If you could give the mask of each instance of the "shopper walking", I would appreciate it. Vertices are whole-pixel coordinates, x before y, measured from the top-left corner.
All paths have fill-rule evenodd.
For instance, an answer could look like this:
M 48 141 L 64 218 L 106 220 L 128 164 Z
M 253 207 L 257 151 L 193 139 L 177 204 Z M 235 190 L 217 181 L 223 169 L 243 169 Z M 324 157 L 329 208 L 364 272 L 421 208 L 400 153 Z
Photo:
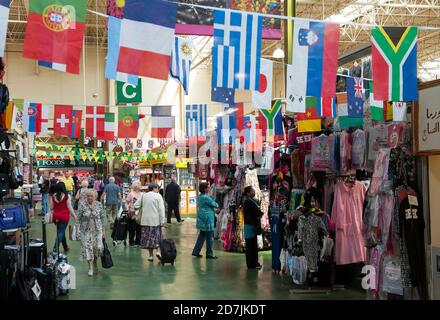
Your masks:
M 88 189 L 89 185 L 87 180 L 83 180 L 81 183 L 81 185 L 76 194 L 75 199 L 77 202 L 78 200 L 78 209 L 81 203 L 81 202 L 85 202 L 87 199 L 87 194 L 90 189 L 89 188 Z M 91 190 L 93 190 L 92 188 Z
M 64 252 L 68 252 L 69 248 L 67 244 L 65 233 L 67 227 L 70 219 L 71 214 L 76 220 L 76 215 L 73 209 L 71 196 L 67 193 L 65 185 L 63 182 L 59 182 L 54 189 L 54 195 L 50 199 L 50 209 L 52 213 L 53 221 L 55 223 L 57 230 L 57 239 L 55 243 L 53 251 L 58 252 L 59 248 L 59 244 L 62 243 Z
M 73 179 L 68 171 L 67 170 L 64 174 L 64 176 L 61 180 L 61 182 L 63 182 L 65 186 L 65 188 L 69 196 L 73 199 L 73 197 L 75 189 L 75 183 Z
M 107 221 L 110 225 L 110 229 L 113 230 L 114 223 L 120 206 L 120 202 L 122 198 L 120 187 L 115 184 L 115 178 L 110 176 L 109 180 L 109 184 L 107 184 L 104 190 L 103 196 L 105 201 Z
M 96 192 L 92 189 L 83 189 L 86 191 L 82 192 L 86 195 L 86 200 L 80 202 L 77 221 L 80 225 L 81 239 L 80 261 L 87 261 L 89 268 L 88 275 L 91 276 L 98 271 L 97 263 L 97 259 L 103 255 L 103 239 L 105 239 L 105 230 L 104 223 L 105 213 L 102 204 L 96 200 Z
M 50 183 L 49 176 L 47 172 L 44 172 L 40 177 L 39 183 L 40 191 L 40 192 L 42 196 L 42 214 L 46 215 L 49 211 L 49 199 Z
M 262 267 L 258 261 L 258 250 L 257 237 L 261 232 L 261 218 L 263 214 L 259 207 L 255 198 L 255 191 L 252 186 L 245 187 L 244 194 L 243 210 L 244 212 L 244 235 L 246 247 L 246 263 L 248 269 L 261 269 Z
M 141 225 L 136 221 L 137 217 L 136 213 L 135 204 L 137 200 L 141 198 L 142 194 L 141 189 L 141 185 L 139 181 L 137 181 L 132 184 L 132 190 L 127 196 L 125 200 L 125 209 L 127 210 L 129 218 L 128 228 L 129 236 L 129 245 L 132 247 L 139 246 L 141 238 Z
M 165 200 L 167 203 L 168 210 L 167 211 L 167 222 L 169 225 L 171 224 L 172 214 L 174 212 L 176 220 L 180 224 L 185 220 L 181 220 L 179 206 L 180 208 L 181 193 L 181 189 L 174 179 L 173 179 L 167 186 L 165 190 Z
M 215 211 L 220 207 L 208 194 L 210 189 L 207 183 L 200 183 L 199 190 L 201 194 L 198 198 L 197 207 L 197 222 L 196 226 L 199 231 L 199 235 L 197 241 L 193 250 L 192 255 L 200 258 L 202 256 L 200 253 L 204 243 L 206 240 L 206 259 L 216 259 L 219 257 L 215 256 L 214 257 L 213 248 L 215 224 Z
M 97 201 L 101 201 L 101 197 L 104 190 L 104 184 L 102 178 L 103 177 L 98 176 L 94 184 L 94 188 L 97 193 Z
M 149 254 L 148 261 L 153 261 L 153 255 L 155 248 L 157 251 L 156 256 L 160 261 L 161 257 L 159 246 L 162 239 L 162 228 L 165 221 L 165 212 L 164 201 L 162 197 L 159 193 L 159 186 L 153 182 L 148 188 L 148 192 L 142 195 L 135 203 L 135 207 L 139 212 L 141 224 L 141 248 L 149 250 Z

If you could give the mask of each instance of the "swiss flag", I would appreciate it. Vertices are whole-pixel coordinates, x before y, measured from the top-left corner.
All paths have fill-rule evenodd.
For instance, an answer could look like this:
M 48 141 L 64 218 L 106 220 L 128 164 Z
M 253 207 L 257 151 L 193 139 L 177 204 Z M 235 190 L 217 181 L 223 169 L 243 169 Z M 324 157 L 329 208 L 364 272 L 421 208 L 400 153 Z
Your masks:
M 103 137 L 105 130 L 105 107 L 101 106 L 86 106 L 86 136 L 93 138 Z
M 54 118 L 54 136 L 65 136 L 76 139 L 80 138 L 81 133 L 82 111 L 73 109 L 73 106 L 55 105 Z

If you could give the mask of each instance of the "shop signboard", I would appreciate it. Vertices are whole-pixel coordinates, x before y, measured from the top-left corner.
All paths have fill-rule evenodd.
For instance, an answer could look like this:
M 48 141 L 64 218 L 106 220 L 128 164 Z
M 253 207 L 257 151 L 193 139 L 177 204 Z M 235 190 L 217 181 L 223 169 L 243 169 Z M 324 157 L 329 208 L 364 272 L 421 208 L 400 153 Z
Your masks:
M 51 159 L 47 158 L 49 159 L 40 159 L 37 161 L 37 165 L 39 168 L 50 169 L 66 169 L 64 168 L 71 169 L 81 169 L 94 170 L 94 167 L 92 163 L 88 161 L 79 160 L 57 159 Z
M 419 156 L 440 154 L 440 80 L 436 80 L 428 83 L 422 84 L 419 89 L 419 101 L 413 109 L 413 114 L 414 132 L 413 132 L 415 144 L 415 153 Z
M 141 78 L 139 78 L 138 85 L 134 85 L 127 83 L 117 81 L 116 84 L 116 103 L 119 104 L 132 104 L 141 103 L 142 101 L 142 83 Z
M 188 212 L 189 214 L 193 214 L 196 213 L 197 209 L 197 195 L 196 191 L 188 191 Z

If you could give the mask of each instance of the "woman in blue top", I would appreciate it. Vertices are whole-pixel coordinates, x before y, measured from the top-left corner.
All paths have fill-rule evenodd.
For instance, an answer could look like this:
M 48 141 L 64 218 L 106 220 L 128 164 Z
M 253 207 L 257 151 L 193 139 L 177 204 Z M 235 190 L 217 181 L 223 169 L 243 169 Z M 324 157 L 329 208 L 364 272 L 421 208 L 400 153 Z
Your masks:
M 200 254 L 202 247 L 206 239 L 206 259 L 217 259 L 218 257 L 214 255 L 212 246 L 214 241 L 215 210 L 219 209 L 219 205 L 208 195 L 209 191 L 209 187 L 207 183 L 201 183 L 199 187 L 200 195 L 198 198 L 197 209 L 197 228 L 200 232 L 197 241 L 193 250 L 192 255 L 201 259 L 202 255 Z

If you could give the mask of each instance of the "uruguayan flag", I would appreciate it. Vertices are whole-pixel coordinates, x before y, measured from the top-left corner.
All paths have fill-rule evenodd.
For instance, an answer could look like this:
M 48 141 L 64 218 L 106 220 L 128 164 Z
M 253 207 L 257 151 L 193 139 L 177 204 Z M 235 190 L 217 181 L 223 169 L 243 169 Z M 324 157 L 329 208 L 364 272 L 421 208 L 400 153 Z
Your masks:
M 192 51 L 193 45 L 191 40 L 186 38 L 175 37 L 175 41 L 171 57 L 171 62 L 170 73 L 172 77 L 180 81 L 186 94 L 188 94 L 190 78 L 190 74 L 192 58 Z
M 191 137 L 206 136 L 207 126 L 207 104 L 194 104 L 192 105 L 186 105 L 185 115 L 186 123 L 186 137 Z
M 232 12 L 228 10 L 222 11 L 217 10 L 214 14 L 214 39 L 212 71 L 213 77 L 213 87 L 231 88 L 258 91 L 260 88 L 260 68 L 262 33 L 262 24 L 263 18 L 255 14 Z
M 8 23 L 9 14 L 10 8 L 10 0 L 0 0 L 0 57 L 3 57 L 4 55 L 5 46 L 7 33 Z

